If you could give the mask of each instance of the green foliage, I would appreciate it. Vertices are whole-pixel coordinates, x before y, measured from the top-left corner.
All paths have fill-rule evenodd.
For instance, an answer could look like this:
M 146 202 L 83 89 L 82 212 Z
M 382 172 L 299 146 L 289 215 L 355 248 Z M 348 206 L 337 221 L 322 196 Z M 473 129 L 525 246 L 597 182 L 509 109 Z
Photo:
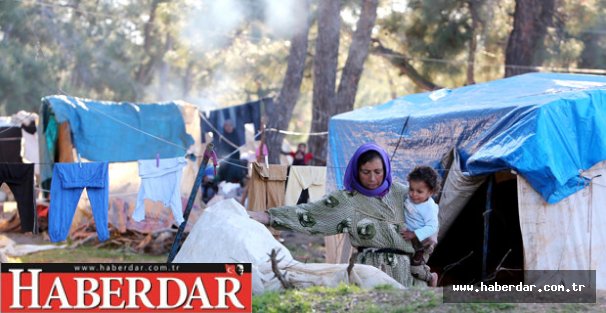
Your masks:
M 469 303 L 467 304 L 463 304 L 457 305 L 461 312 L 487 313 L 493 312 L 506 311 L 515 311 L 516 306 L 514 304 L 506 303 Z
M 317 286 L 311 287 L 307 289 L 308 292 L 317 293 L 323 294 L 329 296 L 342 296 L 354 293 L 358 293 L 361 292 L 361 288 L 355 285 L 346 284 L 342 283 L 334 288 L 330 288 L 322 286 Z
M 443 0 L 422 1 L 417 0 L 408 2 L 408 9 L 403 12 L 394 12 L 379 21 L 379 25 L 389 34 L 394 36 L 398 43 L 407 54 L 414 58 L 419 58 L 425 60 L 443 60 L 450 61 L 454 60 L 465 51 L 471 35 L 471 25 L 469 13 L 466 7 L 466 1 L 460 0 L 455 1 Z M 438 73 L 453 75 L 460 75 L 465 72 L 465 67 L 459 66 L 450 66 L 442 62 L 423 62 L 418 70 L 428 76 Z
M 304 299 L 300 291 L 288 291 L 284 293 L 274 292 L 269 292 L 262 295 L 253 297 L 253 312 L 281 313 L 302 312 L 311 312 L 311 303 L 306 299 Z
M 374 290 L 381 291 L 391 291 L 396 289 L 391 285 L 383 284 L 385 285 L 378 285 L 374 287 Z
M 103 100 L 152 102 L 182 99 L 197 103 L 200 99 L 210 98 L 225 105 L 238 103 L 275 93 L 279 88 L 285 68 L 285 60 L 288 48 L 282 40 L 272 41 L 263 34 L 253 41 L 245 29 L 263 17 L 264 8 L 250 1 L 238 1 L 246 13 L 247 21 L 240 26 L 240 34 L 227 30 L 214 36 L 230 39 L 217 50 L 207 41 L 204 48 L 194 44 L 183 31 L 208 14 L 204 6 L 198 11 L 191 9 L 198 3 L 186 0 L 171 1 L 157 0 L 140 1 L 79 1 L 75 3 L 50 3 L 46 5 L 38 2 L 0 1 L 0 110 L 1 114 L 11 114 L 21 109 L 35 111 L 39 106 L 41 97 L 52 94 L 63 94 Z M 205 2 L 206 6 L 214 2 Z

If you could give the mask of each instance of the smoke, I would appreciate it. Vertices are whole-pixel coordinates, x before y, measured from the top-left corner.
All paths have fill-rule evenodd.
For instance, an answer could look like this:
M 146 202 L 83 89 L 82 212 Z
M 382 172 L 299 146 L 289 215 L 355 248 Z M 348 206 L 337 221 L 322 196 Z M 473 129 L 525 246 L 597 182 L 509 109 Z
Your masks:
M 186 14 L 181 34 L 181 42 L 187 44 L 193 54 L 203 54 L 216 53 L 225 61 L 230 58 L 240 58 L 241 56 L 234 56 L 235 51 L 224 50 L 232 45 L 237 49 L 242 49 L 248 53 L 266 53 L 273 40 L 281 41 L 288 40 L 305 26 L 307 15 L 303 13 L 304 0 L 187 0 L 190 8 Z M 236 103 L 241 100 L 242 90 L 241 81 L 242 73 L 237 73 L 238 68 L 228 63 L 223 63 L 217 67 L 213 67 L 213 76 L 210 84 L 198 89 L 197 93 L 189 95 L 190 100 L 206 99 L 216 103 Z
M 188 43 L 195 49 L 203 52 L 224 47 L 232 40 L 233 32 L 244 22 L 245 14 L 244 10 L 237 0 L 226 0 L 214 1 L 196 1 L 193 6 L 187 17 L 185 26 L 182 33 L 184 42 Z
M 305 26 L 307 16 L 301 14 L 304 0 L 215 0 L 197 1 L 191 0 L 191 9 L 187 15 L 182 33 L 183 38 L 191 47 L 200 52 L 205 52 L 223 48 L 231 43 L 236 35 L 237 31 L 242 30 L 250 22 L 261 22 L 266 35 L 277 39 L 288 40 Z M 249 35 L 248 39 L 256 42 L 259 38 L 254 38 Z
M 265 23 L 272 35 L 284 39 L 288 39 L 298 32 L 302 30 L 305 25 L 307 17 L 303 13 L 303 2 L 306 0 L 264 0 L 265 6 Z

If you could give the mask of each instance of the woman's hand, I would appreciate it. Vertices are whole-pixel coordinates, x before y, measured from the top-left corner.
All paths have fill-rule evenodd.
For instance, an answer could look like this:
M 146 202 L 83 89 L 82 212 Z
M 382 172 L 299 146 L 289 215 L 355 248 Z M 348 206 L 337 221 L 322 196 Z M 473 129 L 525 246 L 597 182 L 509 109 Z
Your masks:
M 265 225 L 269 225 L 270 219 L 269 220 L 269 215 L 267 212 L 247 211 L 248 214 L 250 218 L 254 219 L 256 221 Z
M 405 240 L 409 240 L 409 241 L 415 238 L 416 238 L 416 236 L 414 232 L 406 230 L 401 230 L 400 233 Z

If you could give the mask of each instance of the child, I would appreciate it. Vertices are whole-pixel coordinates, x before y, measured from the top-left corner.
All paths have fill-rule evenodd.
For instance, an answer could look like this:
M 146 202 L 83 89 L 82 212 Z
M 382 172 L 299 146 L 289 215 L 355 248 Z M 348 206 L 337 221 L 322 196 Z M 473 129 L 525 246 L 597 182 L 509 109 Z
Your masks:
M 310 165 L 312 160 L 313 160 L 313 154 L 309 152 L 307 152 L 307 147 L 306 143 L 299 143 L 297 147 L 297 150 L 293 152 L 282 152 L 282 154 L 289 155 L 293 158 L 293 162 L 292 165 Z
M 416 251 L 411 261 L 411 272 L 413 276 L 426 281 L 434 288 L 437 284 L 437 274 L 430 272 L 429 267 L 425 264 L 431 253 L 435 243 L 439 225 L 438 218 L 438 206 L 431 197 L 434 194 L 439 191 L 439 181 L 437 172 L 432 168 L 428 166 L 417 166 L 408 174 L 409 191 L 407 199 L 405 201 L 405 210 L 404 214 L 405 218 L 406 230 L 400 231 L 405 240 L 411 240 Z

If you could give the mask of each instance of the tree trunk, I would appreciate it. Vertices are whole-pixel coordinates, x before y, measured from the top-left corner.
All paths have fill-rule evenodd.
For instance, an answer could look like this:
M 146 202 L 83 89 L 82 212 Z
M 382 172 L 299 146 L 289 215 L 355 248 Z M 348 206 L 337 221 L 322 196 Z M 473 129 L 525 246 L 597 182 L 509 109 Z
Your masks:
M 306 21 L 304 28 L 298 33 L 293 36 L 289 53 L 287 69 L 283 84 L 273 110 L 268 111 L 268 127 L 284 130 L 287 129 L 295 106 L 300 94 L 300 88 L 303 78 L 308 47 L 308 36 L 310 25 L 309 21 L 307 17 L 309 10 L 309 0 L 304 0 L 302 4 L 304 12 L 300 13 L 305 15 Z M 269 162 L 273 164 L 279 164 L 282 142 L 285 135 L 277 132 L 266 132 L 266 142 L 269 149 Z
M 555 0 L 516 0 L 516 6 L 514 14 L 514 24 L 513 29 L 509 37 L 506 53 L 506 62 L 505 77 L 536 71 L 533 67 L 542 64 L 538 54 L 543 46 L 543 41 L 547 31 L 547 27 L 553 24 L 553 20 Z
M 311 132 L 324 132 L 328 130 L 328 120 L 334 115 L 352 110 L 356 97 L 358 87 L 370 45 L 370 37 L 377 15 L 378 0 L 362 0 L 362 11 L 356 25 L 356 30 L 353 35 L 347 58 L 342 74 L 338 92 L 334 94 L 334 77 L 336 77 L 336 66 L 332 67 L 332 63 L 322 68 L 314 68 L 314 83 L 313 116 Z M 324 165 L 326 161 L 328 136 L 311 136 L 308 145 L 315 158 L 315 164 Z M 319 60 L 328 56 L 318 49 L 321 34 L 326 33 L 332 34 L 333 30 L 322 28 L 323 13 L 331 10 L 322 10 L 318 6 L 318 26 L 320 30 L 318 36 L 318 42 L 316 48 L 316 54 L 314 66 L 323 64 Z M 340 20 L 339 9 L 333 4 L 330 9 L 337 10 L 337 14 L 332 15 L 334 20 Z M 325 72 L 334 71 L 335 75 L 326 72 L 324 77 L 319 77 L 320 70 Z M 334 51 L 338 53 L 338 37 L 334 42 Z M 322 94 L 316 94 L 316 87 L 326 92 Z M 337 27 L 335 35 L 339 36 L 339 31 Z M 333 62 L 332 58 L 325 62 Z M 333 80 L 326 82 L 326 78 Z M 336 56 L 333 64 L 336 64 Z M 332 96 L 329 90 L 333 90 Z M 319 99 L 315 100 L 317 95 Z
M 471 32 L 472 32 L 470 40 L 469 47 L 467 62 L 466 85 L 470 85 L 475 84 L 474 70 L 475 68 L 475 56 L 477 48 L 477 38 L 478 28 L 481 24 L 479 10 L 479 6 L 480 4 L 478 0 L 468 0 L 468 4 L 470 12 L 471 18 Z
M 194 64 L 193 60 L 190 60 L 188 63 L 182 78 L 182 98 L 185 99 L 189 96 L 190 88 L 191 90 L 192 80 L 193 70 Z
M 163 0 L 153 0 L 150 9 L 149 14 L 149 18 L 144 25 L 143 38 L 143 47 L 144 59 L 141 63 L 136 72 L 135 77 L 136 81 L 143 86 L 148 85 L 152 77 L 151 73 L 155 62 L 155 58 L 150 51 L 152 46 L 152 42 L 154 37 L 152 33 L 154 27 L 154 23 L 158 6 Z
M 336 77 L 340 31 L 340 16 L 341 0 L 332 0 L 330 1 L 319 1 L 318 6 L 318 36 L 316 40 L 316 50 L 313 67 L 313 80 L 312 121 L 311 132 L 319 132 L 326 131 L 335 95 Z M 310 136 L 308 143 L 309 151 L 315 155 L 317 159 L 326 160 L 326 143 L 327 141 L 325 136 Z
M 361 14 L 356 26 L 356 30 L 353 36 L 345 66 L 342 73 L 335 104 L 331 116 L 337 114 L 344 112 L 351 111 L 355 102 L 358 84 L 368 55 L 372 29 L 375 23 L 378 0 L 364 0 Z
M 605 68 L 603 61 L 604 60 L 603 53 L 604 53 L 602 48 L 600 48 L 600 40 L 602 36 L 600 33 L 594 32 L 589 32 L 581 35 L 581 39 L 584 45 L 584 47 L 580 57 L 579 68 L 585 68 L 596 69 Z
M 158 82 L 158 87 L 156 91 L 156 99 L 162 99 L 168 101 L 172 99 L 163 99 L 165 97 L 167 91 L 164 87 L 169 85 L 170 64 L 166 62 L 162 59 L 157 62 L 159 63 Z M 173 49 L 173 39 L 170 33 L 166 32 L 166 39 L 165 44 L 164 51 L 169 51 Z

